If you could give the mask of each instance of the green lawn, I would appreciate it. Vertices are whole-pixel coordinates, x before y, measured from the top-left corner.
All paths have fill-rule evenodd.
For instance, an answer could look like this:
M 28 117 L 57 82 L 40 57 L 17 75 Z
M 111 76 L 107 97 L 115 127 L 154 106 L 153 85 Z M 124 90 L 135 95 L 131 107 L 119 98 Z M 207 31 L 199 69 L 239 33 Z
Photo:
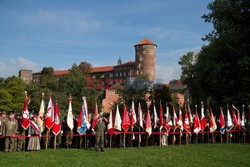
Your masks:
M 26 167 L 31 166 L 103 166 L 191 166 L 189 167 L 197 166 L 237 166 L 250 166 L 250 144 L 209 144 L 191 145 L 184 145 L 180 146 L 178 145 L 172 146 L 131 148 L 119 148 L 105 149 L 105 152 L 95 152 L 94 149 L 59 149 L 55 150 L 51 149 L 47 150 L 41 150 L 38 152 L 22 152 L 8 153 L 0 152 L 0 167 L 15 166 L 22 166 Z

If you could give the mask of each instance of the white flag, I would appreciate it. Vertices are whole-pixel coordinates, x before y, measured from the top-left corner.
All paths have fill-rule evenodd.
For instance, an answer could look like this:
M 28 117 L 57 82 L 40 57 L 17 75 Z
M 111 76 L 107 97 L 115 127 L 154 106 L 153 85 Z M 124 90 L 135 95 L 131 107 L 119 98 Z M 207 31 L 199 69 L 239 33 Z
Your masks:
M 140 103 L 139 104 L 138 110 L 139 120 L 139 126 L 143 128 L 143 123 L 142 110 Z
M 154 128 L 158 127 L 157 126 L 158 120 L 155 104 L 154 106 Z
M 115 119 L 114 129 L 121 131 L 121 123 L 122 123 L 121 119 L 118 104 L 117 107 Z
M 72 131 L 74 127 L 74 123 L 72 109 L 72 103 L 71 105 L 72 100 L 70 97 L 69 101 L 69 105 L 67 117 L 67 124 L 68 126 L 71 130 Z

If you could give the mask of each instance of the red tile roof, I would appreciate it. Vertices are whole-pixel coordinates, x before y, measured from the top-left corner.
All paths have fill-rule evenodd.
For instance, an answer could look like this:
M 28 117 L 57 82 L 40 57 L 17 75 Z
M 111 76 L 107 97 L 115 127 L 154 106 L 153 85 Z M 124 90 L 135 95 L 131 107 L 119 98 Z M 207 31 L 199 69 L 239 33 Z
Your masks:
M 58 76 L 65 75 L 69 74 L 69 70 L 56 70 L 58 71 L 54 71 L 54 76 Z
M 52 75 L 56 76 L 65 75 L 69 74 L 69 70 L 58 70 L 53 72 L 55 73 Z M 41 72 L 43 71 L 41 71 L 33 73 L 33 75 L 41 75 Z
M 142 45 L 153 45 L 157 46 L 157 45 L 153 43 L 153 42 L 146 38 L 145 37 L 142 41 L 138 42 L 135 46 Z
M 94 73 L 107 72 L 112 71 L 114 68 L 114 66 L 104 66 L 102 67 L 93 67 L 91 68 L 89 73 Z
M 90 72 L 88 73 L 94 73 L 107 72 L 112 71 L 114 68 L 114 66 L 105 66 L 101 67 L 94 67 L 90 68 Z M 67 70 L 58 70 L 54 71 L 54 76 L 58 76 L 70 74 L 68 73 L 71 71 Z M 41 71 L 33 73 L 33 75 L 41 75 Z

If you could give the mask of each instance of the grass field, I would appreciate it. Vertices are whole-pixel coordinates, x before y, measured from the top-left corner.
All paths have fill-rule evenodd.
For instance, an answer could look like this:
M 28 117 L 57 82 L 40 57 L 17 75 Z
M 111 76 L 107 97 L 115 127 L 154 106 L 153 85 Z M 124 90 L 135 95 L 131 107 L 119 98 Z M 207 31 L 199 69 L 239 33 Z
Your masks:
M 31 166 L 103 166 L 173 166 L 214 166 L 250 166 L 250 144 L 210 144 L 196 145 L 192 145 L 182 145 L 155 147 L 127 148 L 119 148 L 105 149 L 105 152 L 95 152 L 94 148 L 90 149 L 59 149 L 55 150 L 51 149 L 47 150 L 41 150 L 38 152 L 20 152 L 8 153 L 0 152 L 0 167 L 17 166 L 22 166 L 26 167 Z

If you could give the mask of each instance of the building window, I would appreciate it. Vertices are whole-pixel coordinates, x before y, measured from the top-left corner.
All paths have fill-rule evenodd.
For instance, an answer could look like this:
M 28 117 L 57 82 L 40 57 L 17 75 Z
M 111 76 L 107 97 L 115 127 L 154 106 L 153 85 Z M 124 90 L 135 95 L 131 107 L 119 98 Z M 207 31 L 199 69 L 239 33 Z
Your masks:
M 109 73 L 109 77 L 112 78 L 113 76 L 112 72 L 110 75 Z
M 126 72 L 124 72 L 124 76 L 126 76 Z
M 120 78 L 122 75 L 122 73 L 120 73 Z
M 118 73 L 116 73 L 116 77 L 118 77 Z

